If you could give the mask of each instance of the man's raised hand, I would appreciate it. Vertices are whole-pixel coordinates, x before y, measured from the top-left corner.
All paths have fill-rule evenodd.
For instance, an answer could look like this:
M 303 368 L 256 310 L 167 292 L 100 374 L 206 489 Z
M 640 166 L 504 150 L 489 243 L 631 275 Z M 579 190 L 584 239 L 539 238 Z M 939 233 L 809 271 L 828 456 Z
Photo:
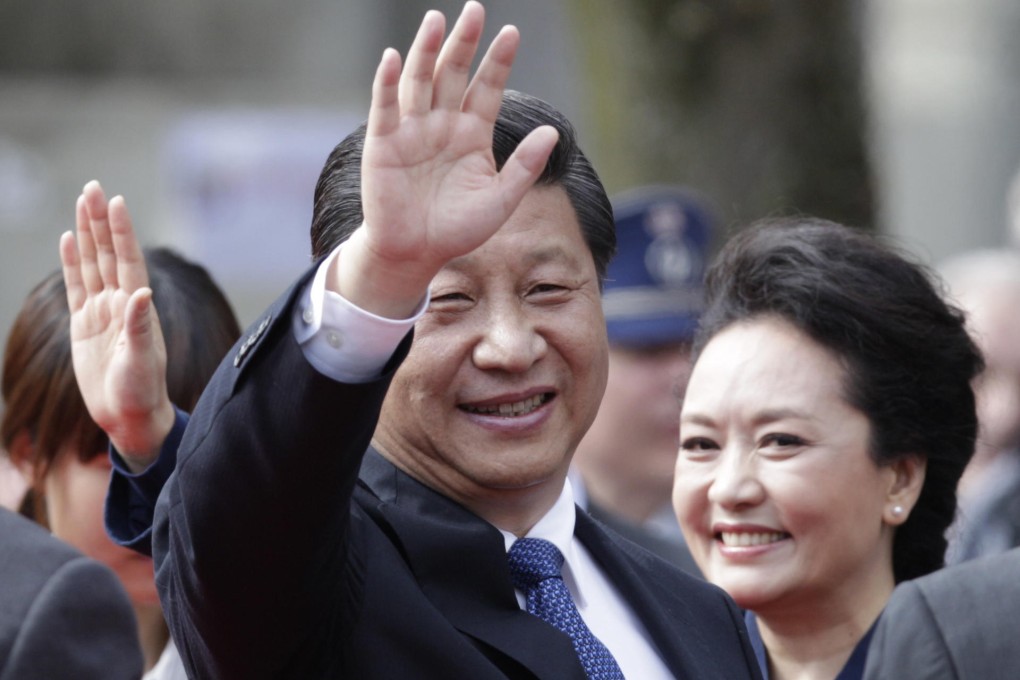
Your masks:
M 469 70 L 480 41 L 484 20 L 482 5 L 469 1 L 444 43 L 445 19 L 441 13 L 430 10 L 425 16 L 403 66 L 396 50 L 385 50 L 375 76 L 362 165 L 362 199 L 365 221 L 344 253 L 337 289 L 352 302 L 379 314 L 396 318 L 408 315 L 419 302 L 432 277 L 446 263 L 479 247 L 503 225 L 542 171 L 558 137 L 555 129 L 542 125 L 524 139 L 501 170 L 497 170 L 492 152 L 493 130 L 519 43 L 518 31 L 505 26 L 493 40 L 472 78 Z

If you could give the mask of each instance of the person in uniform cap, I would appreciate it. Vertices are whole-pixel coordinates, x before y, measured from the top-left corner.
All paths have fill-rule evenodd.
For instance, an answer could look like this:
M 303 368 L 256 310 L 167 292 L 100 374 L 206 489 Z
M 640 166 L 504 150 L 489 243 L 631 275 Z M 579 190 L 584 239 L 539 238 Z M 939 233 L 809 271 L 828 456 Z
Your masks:
M 669 185 L 637 188 L 615 197 L 613 203 L 619 250 L 608 268 L 602 299 L 610 346 L 609 376 L 606 392 L 596 419 L 575 453 L 574 486 L 585 493 L 576 494 L 592 515 L 620 533 L 693 574 L 700 573 L 687 550 L 670 502 L 674 466 L 678 449 L 678 414 L 690 369 L 690 346 L 703 304 L 703 277 L 711 243 L 712 216 L 705 202 L 689 190 Z

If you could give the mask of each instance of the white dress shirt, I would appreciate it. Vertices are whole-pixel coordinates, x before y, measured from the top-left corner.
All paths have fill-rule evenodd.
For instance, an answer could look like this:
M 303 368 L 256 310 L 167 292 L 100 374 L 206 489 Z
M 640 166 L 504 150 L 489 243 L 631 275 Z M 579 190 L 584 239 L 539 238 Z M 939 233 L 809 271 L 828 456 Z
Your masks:
M 392 320 L 377 316 L 357 307 L 325 286 L 328 270 L 342 248 L 342 244 L 321 263 L 315 276 L 303 292 L 293 320 L 294 333 L 308 362 L 319 372 L 336 380 L 349 383 L 368 382 L 380 376 L 383 368 L 403 338 L 428 308 L 429 296 L 425 297 L 411 318 L 403 320 Z M 543 538 L 555 544 L 564 556 L 563 578 L 586 624 L 613 654 L 626 677 L 644 680 L 668 679 L 673 677 L 656 652 L 644 627 L 635 614 L 574 534 L 575 508 L 572 489 L 568 480 L 555 504 L 528 533 L 528 537 Z M 513 534 L 502 530 L 508 551 L 516 539 Z M 524 594 L 517 592 L 519 604 L 525 606 Z
M 142 680 L 188 680 L 186 672 L 181 658 L 171 638 L 167 643 L 158 661 L 142 678 Z

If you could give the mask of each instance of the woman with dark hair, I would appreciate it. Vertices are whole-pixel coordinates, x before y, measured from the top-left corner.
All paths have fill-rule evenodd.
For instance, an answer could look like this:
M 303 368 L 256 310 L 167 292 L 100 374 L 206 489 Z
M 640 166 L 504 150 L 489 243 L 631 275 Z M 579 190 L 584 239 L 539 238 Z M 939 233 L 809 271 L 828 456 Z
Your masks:
M 946 303 L 924 269 L 873 238 L 834 223 L 806 218 L 757 223 L 728 242 L 707 275 L 708 304 L 695 345 L 696 361 L 682 408 L 674 504 L 691 550 L 707 578 L 725 589 L 747 613 L 748 626 L 765 678 L 860 678 L 871 632 L 896 583 L 940 569 L 944 562 L 947 528 L 954 518 L 956 485 L 973 452 L 977 425 L 971 382 L 983 363 L 965 328 L 962 313 Z
M 103 504 L 110 477 L 107 436 L 91 419 L 79 391 L 72 364 L 68 301 L 61 271 L 56 271 L 43 280 L 28 296 L 8 335 L 3 367 L 2 390 L 5 408 L 0 429 L 2 444 L 30 484 L 22 510 L 58 537 L 113 569 L 126 590 L 134 608 L 148 679 L 183 677 L 183 669 L 173 649 L 156 592 L 151 558 L 114 544 L 104 533 Z M 192 409 L 217 364 L 241 333 L 229 302 L 204 269 L 163 248 L 145 253 L 153 299 L 165 340 L 168 391 L 174 404 L 186 409 Z M 100 191 L 97 199 L 106 205 Z

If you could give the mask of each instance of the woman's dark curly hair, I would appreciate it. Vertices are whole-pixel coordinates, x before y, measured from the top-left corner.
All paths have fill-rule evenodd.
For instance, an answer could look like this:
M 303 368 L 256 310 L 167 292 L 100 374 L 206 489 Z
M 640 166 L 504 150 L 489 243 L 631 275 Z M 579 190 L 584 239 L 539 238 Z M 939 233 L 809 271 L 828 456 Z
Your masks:
M 984 366 L 980 353 L 966 331 L 962 312 L 945 302 L 927 269 L 878 239 L 848 227 L 815 218 L 784 218 L 757 222 L 730 240 L 707 273 L 707 305 L 694 346 L 696 355 L 713 336 L 733 323 L 768 315 L 785 320 L 834 353 L 846 368 L 845 399 L 866 415 L 872 428 L 871 455 L 882 466 L 909 455 L 920 455 L 927 461 L 925 479 L 919 498 L 907 521 L 895 531 L 893 565 L 897 583 L 943 567 L 947 542 L 945 534 L 956 513 L 956 485 L 972 455 L 978 426 L 971 382 Z

